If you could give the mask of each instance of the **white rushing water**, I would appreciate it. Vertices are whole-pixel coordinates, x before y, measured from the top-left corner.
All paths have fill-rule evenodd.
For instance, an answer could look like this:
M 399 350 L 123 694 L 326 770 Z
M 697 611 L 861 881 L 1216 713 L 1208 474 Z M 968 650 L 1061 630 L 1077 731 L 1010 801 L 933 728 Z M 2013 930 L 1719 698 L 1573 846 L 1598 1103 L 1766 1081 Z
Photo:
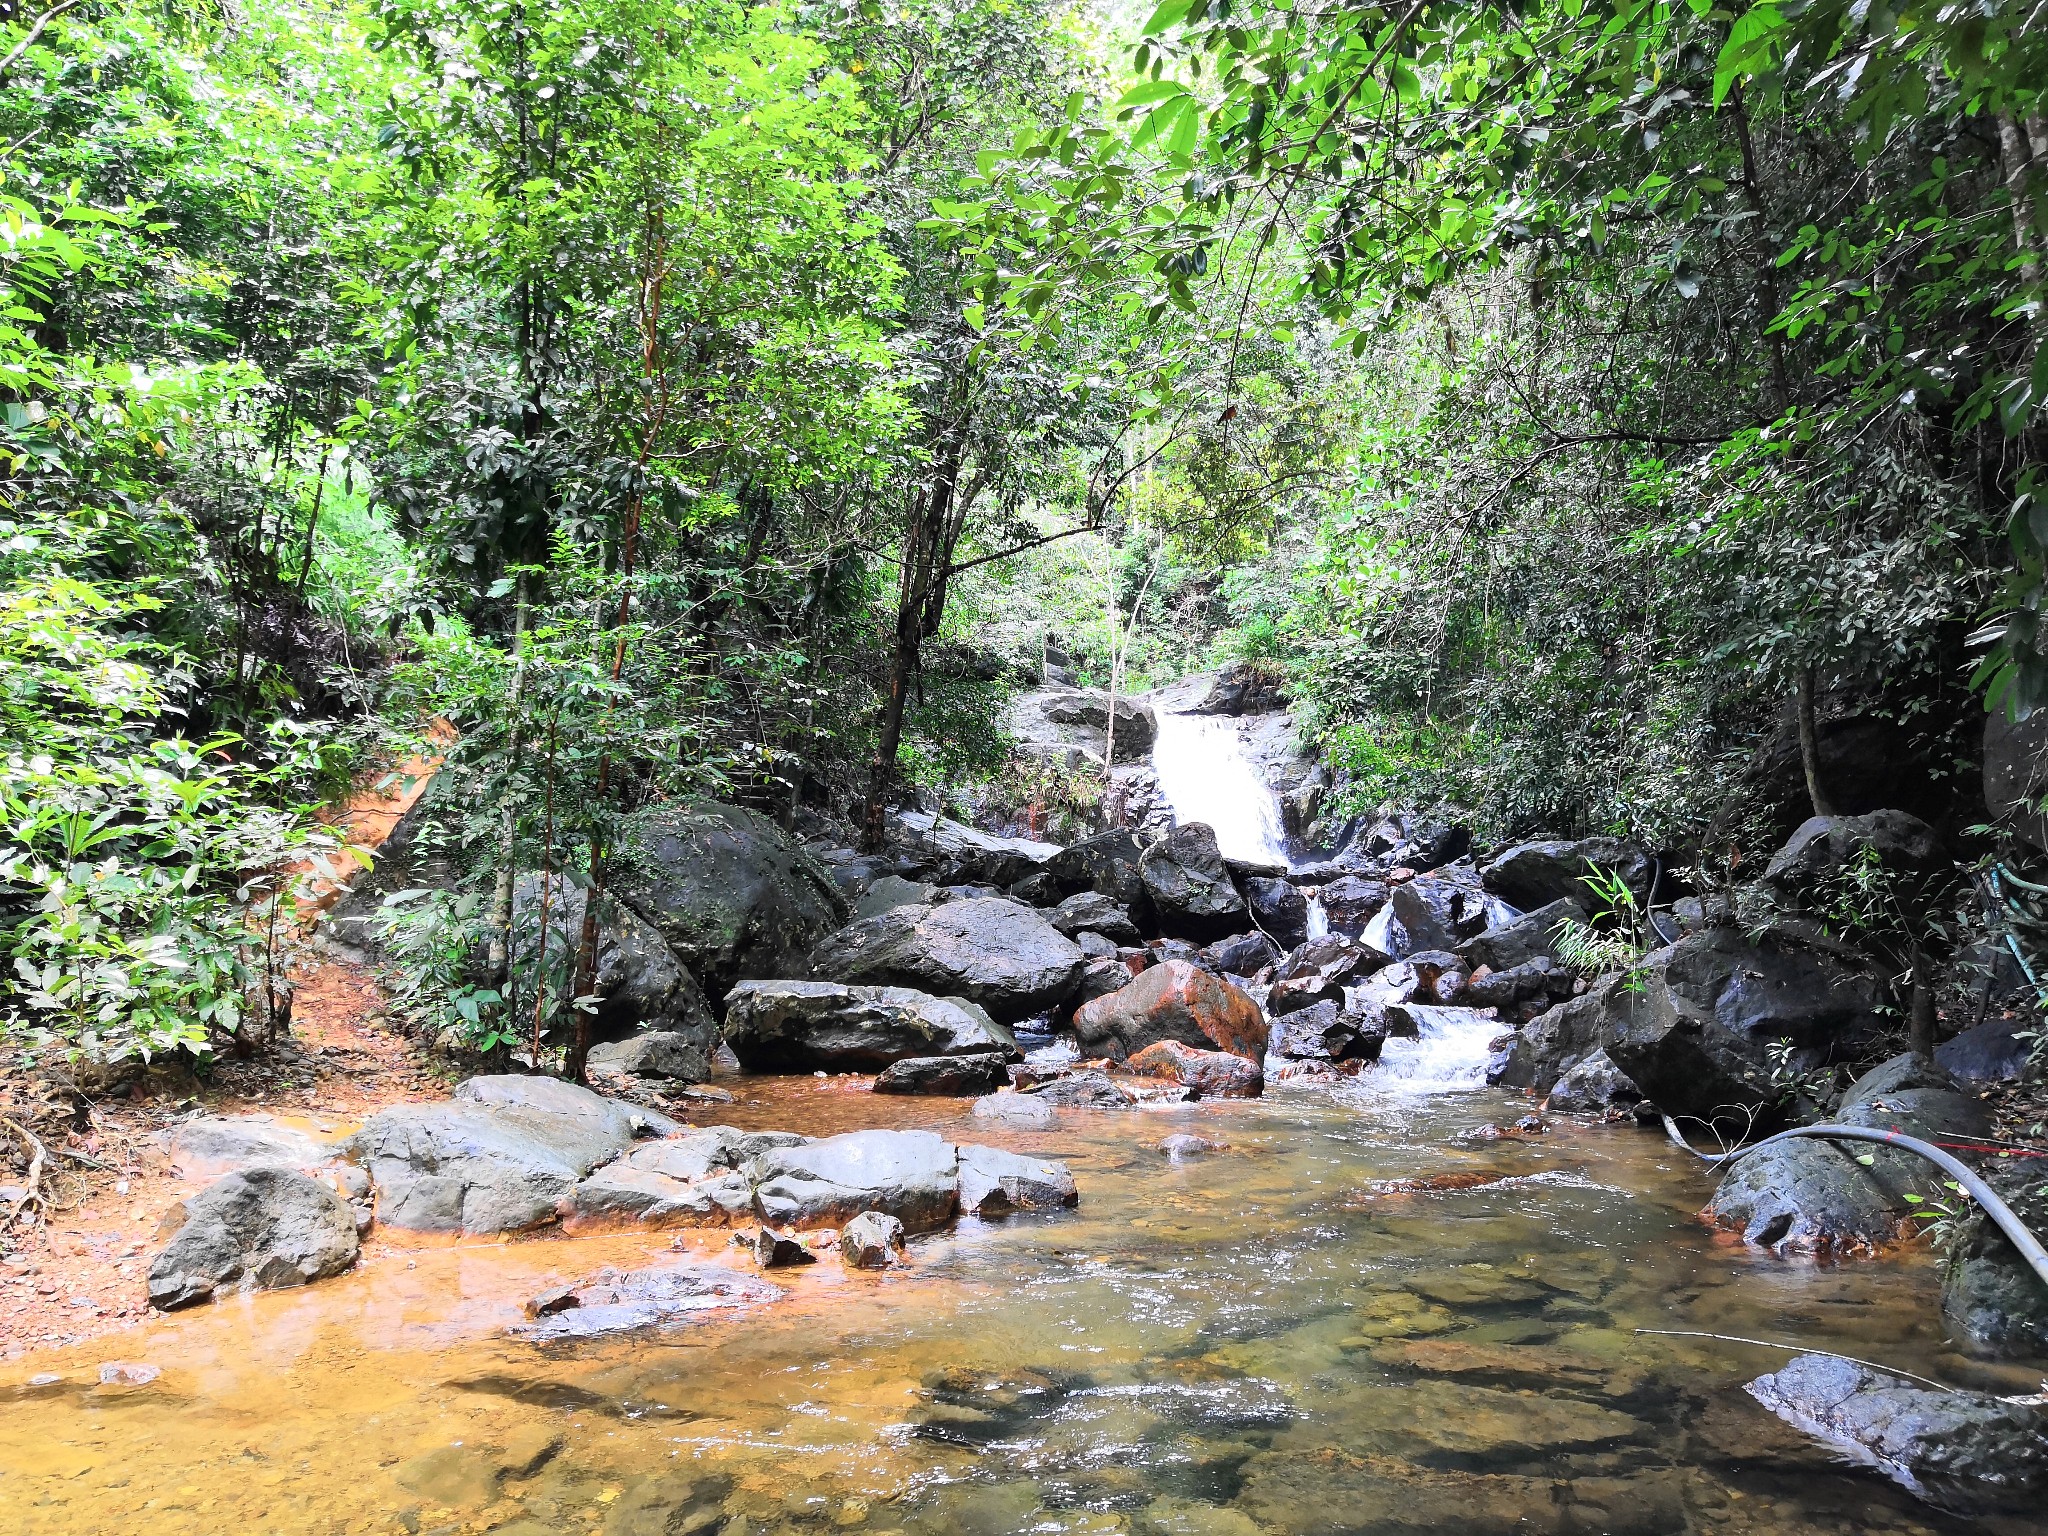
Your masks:
M 1384 1089 L 1410 1093 L 1436 1093 L 1483 1089 L 1493 1041 L 1505 1027 L 1493 1019 L 1423 1024 L 1418 1038 L 1391 1038 L 1386 1041 L 1377 1068 L 1359 1081 Z
M 1180 823 L 1203 822 L 1214 828 L 1222 854 L 1251 862 L 1288 864 L 1278 799 L 1250 761 L 1235 722 L 1228 718 L 1160 712 L 1152 760 L 1163 793 Z

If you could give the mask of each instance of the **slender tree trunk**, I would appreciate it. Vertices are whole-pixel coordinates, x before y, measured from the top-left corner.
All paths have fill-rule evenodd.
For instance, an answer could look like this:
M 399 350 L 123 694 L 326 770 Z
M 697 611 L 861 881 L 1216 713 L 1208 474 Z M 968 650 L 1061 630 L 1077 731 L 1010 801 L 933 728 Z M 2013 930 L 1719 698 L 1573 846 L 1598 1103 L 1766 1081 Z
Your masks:
M 1808 664 L 1799 674 L 1796 699 L 1797 727 L 1802 767 L 1813 814 L 1817 816 L 1832 816 L 1836 813 L 1824 789 L 1820 764 L 1815 696 L 1816 686 L 1815 668 Z
M 498 865 L 494 884 L 488 962 L 491 975 L 503 984 L 506 1003 L 510 1006 L 510 971 L 509 967 L 517 843 L 517 796 L 507 791 L 502 816 Z M 509 729 L 507 751 L 507 777 L 517 773 L 523 748 L 524 704 L 527 674 L 524 651 L 528 622 L 528 577 L 523 568 L 516 576 L 513 680 L 509 698 Z
M 310 515 L 305 547 L 296 583 L 297 595 L 303 599 L 315 554 L 317 532 L 331 450 L 323 446 L 319 463 L 315 496 Z
M 1909 1051 L 1932 1060 L 1935 1051 L 1936 1015 L 1934 992 L 1929 980 L 1931 958 L 1923 947 L 1916 942 L 1911 951 L 1912 976 L 1909 1005 Z
M 1774 417 L 1782 416 L 1792 403 L 1783 332 L 1772 327 L 1781 307 L 1776 282 L 1776 253 L 1770 248 L 1768 215 L 1763 197 L 1750 122 L 1742 89 L 1739 82 L 1729 94 L 1742 162 L 1745 200 L 1754 218 L 1762 247 L 1757 266 L 1756 294 L 1771 370 L 1771 392 Z
M 555 769 L 559 712 L 558 708 L 549 727 L 544 796 L 544 821 L 542 859 L 542 891 L 536 953 L 534 1007 L 533 1011 L 530 1068 L 535 1074 L 541 1071 L 542 1038 L 547 994 L 547 946 L 550 929 L 553 868 Z

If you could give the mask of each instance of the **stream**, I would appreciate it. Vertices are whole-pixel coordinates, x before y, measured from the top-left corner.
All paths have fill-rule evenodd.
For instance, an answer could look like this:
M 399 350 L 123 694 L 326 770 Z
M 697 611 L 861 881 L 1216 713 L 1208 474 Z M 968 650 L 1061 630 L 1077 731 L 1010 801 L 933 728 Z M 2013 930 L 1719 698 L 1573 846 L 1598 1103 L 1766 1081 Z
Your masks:
M 1083 1190 L 1079 1210 L 917 1238 L 903 1270 L 851 1275 L 834 1261 L 769 1275 L 782 1298 L 666 1334 L 549 1347 L 507 1336 L 527 1295 L 602 1267 L 666 1260 L 661 1236 L 434 1245 L 377 1237 L 358 1272 L 305 1290 L 241 1297 L 72 1354 L 14 1367 L 0 1397 L 0 1528 L 24 1533 L 281 1531 L 770 1532 L 851 1529 L 942 1533 L 1467 1531 L 1963 1531 L 1872 1473 L 1843 1466 L 1743 1397 L 1739 1383 L 1784 1361 L 1783 1351 L 1632 1331 L 1677 1328 L 1791 1341 L 1966 1380 L 1941 1341 L 1924 1261 L 1830 1269 L 1786 1262 L 1721 1243 L 1691 1218 L 1707 1191 L 1696 1168 L 1636 1129 L 1558 1125 L 1547 1135 L 1472 1141 L 1473 1129 L 1522 1114 L 1526 1102 L 1490 1091 L 1433 1093 L 1398 1078 L 1152 1111 L 1062 1111 L 1049 1132 L 999 1130 L 957 1102 L 877 1097 L 853 1079 L 733 1079 L 744 1098 L 721 1119 L 819 1132 L 906 1125 L 1068 1159 Z M 1228 1147 L 1176 1165 L 1155 1144 L 1185 1129 Z M 108 1359 L 160 1369 L 145 1385 L 97 1384 Z M 720 1258 L 723 1234 L 695 1232 L 677 1244 Z
M 874 1095 L 858 1077 L 726 1078 L 739 1100 L 691 1119 L 817 1134 L 912 1126 L 1068 1162 L 1082 1190 L 1077 1211 L 958 1226 L 914 1241 L 903 1268 L 851 1274 L 835 1259 L 760 1275 L 756 1299 L 668 1331 L 546 1345 L 516 1335 L 528 1297 L 598 1271 L 700 1259 L 752 1272 L 718 1231 L 450 1243 L 375 1230 L 357 1271 L 305 1290 L 238 1296 L 106 1341 L 14 1365 L 0 1381 L 0 1529 L 30 1535 L 368 1532 L 742 1536 L 835 1531 L 1331 1536 L 1335 1533 L 1903 1533 L 2040 1529 L 1950 1518 L 1810 1441 L 1751 1402 L 1741 1384 L 1788 1359 L 1755 1339 L 1865 1356 L 1962 1384 L 2030 1389 L 1945 1352 L 1928 1257 L 1829 1268 L 1745 1250 L 1695 1221 L 1710 1186 L 1697 1163 L 1637 1128 L 1564 1122 L 1518 1134 L 1528 1100 L 1481 1087 L 1491 1025 L 1390 1042 L 1380 1066 L 1338 1088 L 1273 1082 L 1265 1098 L 1119 1111 L 1061 1110 L 1043 1131 L 972 1117 L 967 1101 Z M 1225 721 L 1164 716 L 1160 780 L 1184 818 L 1211 818 L 1232 855 L 1283 860 L 1277 813 Z M 1223 1145 L 1176 1162 L 1158 1144 L 1179 1131 Z

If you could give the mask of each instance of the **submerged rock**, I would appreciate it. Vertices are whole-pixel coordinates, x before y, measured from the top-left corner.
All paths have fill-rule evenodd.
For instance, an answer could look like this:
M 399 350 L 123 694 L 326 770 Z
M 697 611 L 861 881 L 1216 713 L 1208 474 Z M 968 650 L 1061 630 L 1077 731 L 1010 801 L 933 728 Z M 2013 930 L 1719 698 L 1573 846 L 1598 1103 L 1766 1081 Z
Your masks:
M 1984 1393 L 1932 1390 L 1871 1367 L 1830 1355 L 1808 1353 L 1748 1385 L 1749 1394 L 1786 1421 L 1879 1470 L 1917 1494 L 1947 1507 L 1974 1512 L 2037 1512 L 2048 1491 L 2048 1413 L 2038 1404 L 2018 1404 Z
M 356 1219 L 349 1206 L 328 1186 L 286 1168 L 258 1167 L 226 1175 L 174 1210 L 175 1230 L 152 1264 L 146 1286 L 150 1305 L 168 1310 L 207 1300 L 222 1291 L 290 1288 L 343 1272 L 356 1261 L 360 1248 Z
M 915 988 L 976 1003 L 999 1021 L 1012 1022 L 1035 1015 L 1068 999 L 1079 984 L 1085 961 L 1082 951 L 1037 910 L 1003 898 L 977 898 L 930 906 L 905 906 L 843 928 L 820 943 L 806 962 L 809 974 L 823 981 Z
M 743 1067 L 764 1072 L 852 1071 L 875 1072 L 906 1058 L 997 1054 L 1007 1059 L 1018 1054 L 1014 1036 L 979 1006 L 961 997 L 940 997 L 903 986 L 865 986 L 826 981 L 752 981 L 740 983 L 727 995 L 725 1038 Z
M 1089 1002 L 1075 1012 L 1074 1035 L 1085 1053 L 1122 1060 L 1161 1040 L 1175 1040 L 1195 1048 L 1227 1050 L 1256 1062 L 1263 1058 L 1269 1029 L 1258 1003 L 1230 982 L 1183 960 L 1169 960 L 1148 969 L 1120 990 Z
M 681 1260 L 631 1272 L 606 1268 L 553 1296 L 553 1310 L 511 1330 L 514 1335 L 537 1341 L 558 1341 L 600 1337 L 625 1332 L 676 1327 L 720 1313 L 774 1301 L 784 1294 L 778 1286 L 725 1266 Z
M 977 1099 L 970 1112 L 976 1118 L 996 1121 L 1022 1129 L 1049 1129 L 1055 1122 L 1052 1103 L 1036 1096 L 1012 1093 L 997 1093 Z

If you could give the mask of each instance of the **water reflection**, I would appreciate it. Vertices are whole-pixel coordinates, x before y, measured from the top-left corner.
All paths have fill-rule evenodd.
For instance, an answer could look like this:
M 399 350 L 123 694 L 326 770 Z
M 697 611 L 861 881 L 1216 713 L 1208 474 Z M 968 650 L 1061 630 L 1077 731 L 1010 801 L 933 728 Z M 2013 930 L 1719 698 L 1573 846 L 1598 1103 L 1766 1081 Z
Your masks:
M 381 1241 L 364 1272 L 307 1292 L 231 1301 L 78 1356 L 30 1362 L 7 1385 L 56 1370 L 64 1380 L 0 1400 L 0 1529 L 37 1534 L 133 1531 L 767 1533 L 830 1531 L 1228 1533 L 1921 1532 L 1971 1529 L 1810 1447 L 1738 1391 L 1782 1353 L 1712 1340 L 1638 1335 L 1636 1328 L 1696 1329 L 1835 1348 L 1947 1373 L 1925 1264 L 1831 1270 L 1791 1265 L 1724 1246 L 1689 1218 L 1706 1194 L 1698 1171 L 1632 1128 L 1584 1128 L 1475 1144 L 1464 1133 L 1519 1110 L 1495 1096 L 1328 1095 L 1286 1088 L 1267 1101 L 1123 1113 L 1064 1111 L 1052 1131 L 1020 1133 L 967 1117 L 960 1103 L 892 1099 L 807 1079 L 757 1083 L 725 1120 L 816 1131 L 910 1123 L 1071 1160 L 1084 1193 L 1078 1213 L 962 1227 L 916 1243 L 909 1269 L 850 1276 L 828 1262 L 775 1281 L 782 1298 L 747 1315 L 659 1337 L 538 1348 L 503 1336 L 531 1291 L 603 1266 L 669 1258 L 666 1239 L 632 1236 L 405 1249 Z M 96 1386 L 97 1363 L 118 1356 L 163 1368 L 147 1387 Z M 1173 1130 L 1197 1130 L 1229 1150 L 1172 1164 L 1155 1147 Z M 722 1259 L 717 1233 L 685 1242 Z

